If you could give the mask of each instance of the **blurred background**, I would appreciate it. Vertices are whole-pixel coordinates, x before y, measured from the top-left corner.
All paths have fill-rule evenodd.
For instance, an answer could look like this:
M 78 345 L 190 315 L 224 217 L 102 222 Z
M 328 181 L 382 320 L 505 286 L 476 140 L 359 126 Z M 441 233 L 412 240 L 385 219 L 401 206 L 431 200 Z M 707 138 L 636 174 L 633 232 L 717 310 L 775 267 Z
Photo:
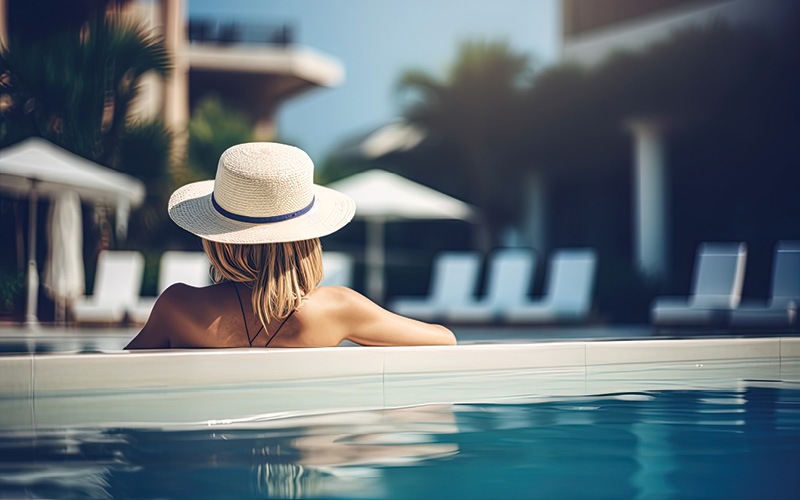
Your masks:
M 266 1 L 0 0 L 0 152 L 35 136 L 96 163 L 141 180 L 147 190 L 141 202 L 121 211 L 119 204 L 80 200 L 87 290 L 91 292 L 97 256 L 102 249 L 133 249 L 146 254 L 144 294 L 155 294 L 159 256 L 166 250 L 200 250 L 198 241 L 169 222 L 165 202 L 177 185 L 213 177 L 219 155 L 232 144 L 255 140 L 277 140 L 305 148 L 315 160 L 317 181 L 326 185 L 375 168 L 394 173 L 470 204 L 475 216 L 449 220 L 399 220 L 383 226 L 385 282 L 381 300 L 427 292 L 434 255 L 445 250 L 490 250 L 508 247 L 533 247 L 543 261 L 557 247 L 592 247 L 598 254 L 598 269 L 592 319 L 598 322 L 646 322 L 652 297 L 667 293 L 686 294 L 697 245 L 704 241 L 746 241 L 749 249 L 744 296 L 768 297 L 773 251 L 777 240 L 800 239 L 800 31 L 797 1 L 788 0 L 398 0 Z M 3 190 L 0 207 L 0 320 L 23 320 L 31 226 L 38 233 L 38 261 L 47 260 L 49 197 L 31 201 L 25 192 Z M 365 245 L 370 223 L 358 219 L 342 231 L 323 239 L 324 249 L 349 254 L 355 261 L 354 288 L 366 290 Z M 40 291 L 38 314 L 43 321 L 53 317 L 52 297 Z M 543 277 L 539 272 L 532 292 L 541 293 Z

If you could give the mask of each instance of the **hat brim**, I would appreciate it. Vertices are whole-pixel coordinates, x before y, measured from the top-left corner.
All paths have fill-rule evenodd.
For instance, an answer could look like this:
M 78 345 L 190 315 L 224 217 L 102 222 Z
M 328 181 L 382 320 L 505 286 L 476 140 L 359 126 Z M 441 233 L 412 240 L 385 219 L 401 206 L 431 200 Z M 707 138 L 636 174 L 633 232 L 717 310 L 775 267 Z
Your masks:
M 171 218 L 178 226 L 202 238 L 212 241 L 236 244 L 252 244 L 300 241 L 324 236 L 333 233 L 351 221 L 355 213 L 355 203 L 350 197 L 332 189 L 317 185 L 313 185 L 314 204 L 309 211 L 295 218 L 278 222 L 266 223 L 254 223 L 242 222 L 230 219 L 217 212 L 212 205 L 211 194 L 214 188 L 214 180 L 209 180 L 192 183 L 181 187 L 172 194 L 168 204 L 168 211 Z

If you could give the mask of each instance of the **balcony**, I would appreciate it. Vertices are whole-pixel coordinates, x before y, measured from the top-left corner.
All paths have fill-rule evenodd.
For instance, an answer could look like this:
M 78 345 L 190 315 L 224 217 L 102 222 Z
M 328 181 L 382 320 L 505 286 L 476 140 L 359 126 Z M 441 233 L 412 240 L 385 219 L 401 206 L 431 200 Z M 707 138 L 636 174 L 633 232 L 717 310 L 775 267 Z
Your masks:
M 187 28 L 188 43 L 185 54 L 189 68 L 189 104 L 191 109 L 204 97 L 210 95 L 221 96 L 228 102 L 251 116 L 256 125 L 255 134 L 258 139 L 270 139 L 274 132 L 274 117 L 281 104 L 291 98 L 317 88 L 338 86 L 344 79 L 344 68 L 337 59 L 295 43 L 293 27 L 286 23 L 263 24 L 251 24 L 199 19 L 190 19 Z
M 222 21 L 207 19 L 190 19 L 188 23 L 187 34 L 190 43 L 210 44 L 223 46 L 228 45 L 256 45 L 279 46 L 284 47 L 294 42 L 293 29 L 289 24 L 284 23 L 262 24 L 245 24 L 236 22 Z

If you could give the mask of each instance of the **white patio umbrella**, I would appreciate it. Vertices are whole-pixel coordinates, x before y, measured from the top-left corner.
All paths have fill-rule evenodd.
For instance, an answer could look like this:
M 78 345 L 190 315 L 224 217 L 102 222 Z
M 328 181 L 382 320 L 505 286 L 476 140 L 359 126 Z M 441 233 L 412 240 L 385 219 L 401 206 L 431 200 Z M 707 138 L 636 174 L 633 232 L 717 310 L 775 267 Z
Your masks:
M 377 302 L 383 302 L 385 257 L 384 238 L 384 227 L 386 222 L 396 220 L 437 219 L 452 219 L 470 221 L 475 219 L 475 210 L 469 205 L 459 200 L 390 172 L 375 169 L 354 175 L 331 184 L 330 187 L 346 194 L 353 198 L 356 204 L 356 218 L 364 219 L 367 223 L 366 260 L 367 264 L 367 295 Z
M 67 190 L 74 191 L 84 202 L 116 208 L 120 227 L 127 227 L 125 217 L 131 207 L 141 205 L 145 194 L 144 184 L 137 179 L 104 167 L 67 151 L 41 138 L 30 138 L 0 151 L 0 191 L 28 198 L 30 203 L 29 220 L 29 254 L 27 286 L 28 290 L 25 321 L 30 325 L 37 324 L 37 295 L 39 280 L 36 258 L 36 207 L 39 196 L 53 197 Z
M 66 309 L 69 302 L 84 294 L 85 277 L 82 250 L 83 246 L 82 223 L 80 199 L 74 191 L 65 191 L 55 197 L 48 219 L 49 248 L 43 281 L 43 286 L 48 295 L 54 299 L 56 307 L 56 322 L 63 322 Z

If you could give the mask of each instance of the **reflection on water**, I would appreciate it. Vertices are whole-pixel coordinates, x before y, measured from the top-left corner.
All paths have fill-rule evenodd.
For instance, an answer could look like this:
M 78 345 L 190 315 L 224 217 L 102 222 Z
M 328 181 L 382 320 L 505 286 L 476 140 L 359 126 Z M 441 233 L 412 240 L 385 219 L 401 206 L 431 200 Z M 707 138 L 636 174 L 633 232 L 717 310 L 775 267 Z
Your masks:
M 380 467 L 398 466 L 455 454 L 458 450 L 454 443 L 439 440 L 436 436 L 458 432 L 453 411 L 450 405 L 432 405 L 423 407 L 299 417 L 274 420 L 249 419 L 222 425 L 211 425 L 211 430 L 127 429 L 73 429 L 30 432 L 0 432 L 0 497 L 56 498 L 66 496 L 84 498 L 131 497 L 140 498 L 307 498 L 320 496 L 383 497 Z
M 0 337 L 0 354 L 38 354 L 59 353 L 72 354 L 106 352 L 118 352 L 125 346 L 136 333 L 136 331 L 106 334 L 102 331 L 89 335 L 69 333 L 60 331 L 56 334 L 46 334 L 38 335 L 27 332 L 17 334 L 7 334 Z
M 528 404 L 431 406 L 274 419 L 251 419 L 211 424 L 205 429 L 57 429 L 27 433 L 0 431 L 0 497 L 68 498 L 364 498 L 606 498 L 662 497 L 790 498 L 800 485 L 800 389 L 797 385 L 761 383 L 729 391 L 663 391 L 617 394 L 580 398 L 555 398 Z

